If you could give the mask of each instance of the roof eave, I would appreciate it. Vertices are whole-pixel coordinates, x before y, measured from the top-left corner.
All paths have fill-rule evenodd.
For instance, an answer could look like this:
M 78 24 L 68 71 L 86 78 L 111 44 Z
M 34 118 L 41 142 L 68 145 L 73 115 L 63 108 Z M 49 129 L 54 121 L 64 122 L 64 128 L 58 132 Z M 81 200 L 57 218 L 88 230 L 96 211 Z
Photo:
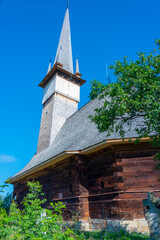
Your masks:
M 55 63 L 53 67 L 44 78 L 40 83 L 38 86 L 42 87 L 43 89 L 46 85 L 52 78 L 56 73 L 58 71 L 59 71 L 78 81 L 79 85 L 82 86 L 86 81 L 78 76 L 77 74 L 73 74 L 64 69 L 63 70 L 63 65 L 59 63 Z
M 29 175 L 38 171 L 42 169 L 44 169 L 44 167 L 47 167 L 53 164 L 53 160 L 54 162 L 54 164 L 63 160 L 67 157 L 71 157 L 71 156 L 79 153 L 79 151 L 67 151 L 63 152 L 51 158 L 50 158 L 42 163 L 39 164 L 16 176 L 11 178 L 10 181 L 10 183 L 13 183 L 20 180 L 21 179 L 28 176 Z
M 102 149 L 103 148 L 118 144 L 133 143 L 134 143 L 137 138 L 135 137 L 130 140 L 130 138 L 120 139 L 115 139 L 105 140 L 92 146 L 86 148 L 82 150 L 72 151 L 66 151 L 59 154 L 51 158 L 50 158 L 42 163 L 12 178 L 11 177 L 10 183 L 14 184 L 12 183 L 19 181 L 19 180 L 32 174 L 43 169 L 59 162 L 63 160 L 76 154 L 80 154 L 87 155 Z M 146 138 L 142 138 L 140 142 L 145 142 L 149 140 L 151 138 L 147 137 Z

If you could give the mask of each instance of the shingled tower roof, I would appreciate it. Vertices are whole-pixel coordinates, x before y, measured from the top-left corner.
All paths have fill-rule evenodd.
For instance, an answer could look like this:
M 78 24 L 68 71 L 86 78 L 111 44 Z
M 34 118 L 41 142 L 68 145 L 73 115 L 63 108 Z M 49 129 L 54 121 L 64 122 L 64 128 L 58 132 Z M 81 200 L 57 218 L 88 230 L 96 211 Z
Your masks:
M 71 36 L 70 26 L 69 13 L 69 9 L 68 6 L 65 15 L 63 24 L 61 33 L 59 42 L 55 59 L 54 64 L 57 62 L 61 63 L 62 64 L 64 69 L 71 73 L 73 73 L 73 66 L 72 53 Z

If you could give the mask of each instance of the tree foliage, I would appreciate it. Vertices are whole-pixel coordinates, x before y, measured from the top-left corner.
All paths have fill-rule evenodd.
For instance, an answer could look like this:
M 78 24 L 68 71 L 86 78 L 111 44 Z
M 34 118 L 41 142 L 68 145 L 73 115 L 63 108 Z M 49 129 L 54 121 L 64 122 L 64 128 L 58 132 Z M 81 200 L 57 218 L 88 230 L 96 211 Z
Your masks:
M 0 185 L 0 193 L 4 192 L 4 188 L 8 187 L 9 185 L 8 184 L 10 183 L 10 179 L 8 179 L 3 183 L 5 184 Z
M 12 199 L 12 193 L 7 193 L 7 194 L 6 196 L 0 195 L 0 209 L 2 208 L 6 210 L 7 214 L 9 213 L 10 206 Z M 3 193 L 4 192 L 4 188 L 8 187 L 9 185 L 8 186 L 9 182 L 9 179 L 7 179 L 2 186 L 1 184 L 0 187 L 0 193 Z
M 9 213 L 10 206 L 12 199 L 12 193 L 7 193 L 6 196 L 4 196 L 0 195 L 0 208 L 2 208 L 6 210 L 7 214 Z
M 28 182 L 29 192 L 22 202 L 23 210 L 20 210 L 14 201 L 12 201 L 9 216 L 4 208 L 0 208 L 0 233 L 1 239 L 11 240 L 12 239 L 16 239 L 20 240 L 21 239 L 25 240 L 36 239 L 38 240 L 43 239 L 48 239 L 50 240 L 55 239 L 59 239 L 63 240 L 71 239 L 69 240 L 75 239 L 75 235 L 73 231 L 66 227 L 64 231 L 64 224 L 62 220 L 62 211 L 65 207 L 61 202 L 55 203 L 56 204 L 51 203 L 52 210 L 44 209 L 43 210 L 42 206 L 47 200 L 43 198 L 42 187 L 38 182 Z
M 115 65 L 109 67 L 114 70 L 114 74 L 116 78 L 116 82 L 112 82 L 111 84 L 103 84 L 98 81 L 94 80 L 91 84 L 91 89 L 90 98 L 92 99 L 96 98 L 103 99 L 103 105 L 99 108 L 95 109 L 95 115 L 91 116 L 90 117 L 94 123 L 96 123 L 100 132 L 107 131 L 108 136 L 114 131 L 119 132 L 120 136 L 124 139 L 126 133 L 125 128 L 126 124 L 130 125 L 137 120 L 141 120 L 141 123 L 135 130 L 139 138 L 144 137 L 150 137 L 154 146 L 160 146 L 160 39 L 155 41 L 156 48 L 152 52 L 148 54 L 140 52 L 136 61 L 128 61 L 127 57 L 124 57 L 123 61 L 116 61 Z M 143 125 L 142 123 L 143 118 Z
M 61 202 L 55 203 L 56 204 L 51 203 L 52 210 L 41 208 L 46 201 L 42 192 L 42 186 L 37 182 L 28 182 L 29 192 L 22 202 L 23 210 L 20 210 L 14 201 L 12 202 L 10 210 L 9 215 L 7 213 L 5 209 L 0 207 L 0 239 L 5 240 L 40 240 L 44 239 L 49 240 L 75 240 L 96 239 L 110 240 L 114 239 L 125 240 L 133 240 L 137 239 L 138 240 L 149 239 L 149 237 L 144 235 L 138 234 L 136 233 L 130 234 L 122 230 L 120 233 L 110 233 L 105 230 L 98 232 L 83 232 L 72 229 L 66 226 L 63 221 L 62 216 L 62 212 L 65 207 Z

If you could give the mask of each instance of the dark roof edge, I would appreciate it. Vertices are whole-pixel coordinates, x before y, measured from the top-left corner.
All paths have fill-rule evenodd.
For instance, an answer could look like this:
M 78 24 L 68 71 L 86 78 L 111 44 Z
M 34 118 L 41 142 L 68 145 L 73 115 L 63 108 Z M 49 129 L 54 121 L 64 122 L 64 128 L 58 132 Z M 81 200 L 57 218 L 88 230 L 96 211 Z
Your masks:
M 23 177 L 28 176 L 28 173 L 32 173 L 36 172 L 42 168 L 52 165 L 52 161 L 54 161 L 54 163 L 61 161 L 67 157 L 74 156 L 72 155 L 78 154 L 82 154 L 86 155 L 101 149 L 105 147 L 106 146 L 110 146 L 114 144 L 123 144 L 127 142 L 130 143 L 133 143 L 136 139 L 136 137 L 133 137 L 130 142 L 129 142 L 130 138 L 120 139 L 122 138 L 116 139 L 103 140 L 103 141 L 91 146 L 81 150 L 73 151 L 66 151 L 59 154 L 53 157 L 48 159 L 40 164 L 39 164 L 28 170 L 16 176 L 11 178 L 10 183 L 13 183 L 19 180 Z M 144 142 L 150 139 L 149 137 L 147 138 L 143 138 L 142 137 L 141 142 Z M 56 160 L 58 161 L 55 161 Z

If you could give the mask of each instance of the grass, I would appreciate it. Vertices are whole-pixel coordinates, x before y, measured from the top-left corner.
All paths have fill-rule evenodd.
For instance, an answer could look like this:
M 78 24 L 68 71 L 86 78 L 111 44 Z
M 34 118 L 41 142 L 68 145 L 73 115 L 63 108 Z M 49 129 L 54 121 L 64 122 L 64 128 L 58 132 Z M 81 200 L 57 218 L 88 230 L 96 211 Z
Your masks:
M 128 233 L 123 230 L 119 231 L 121 232 L 111 232 L 107 233 L 106 231 L 90 232 L 83 232 L 83 235 L 83 239 L 90 240 L 148 240 L 150 239 L 149 236 L 144 235 L 137 233 Z M 81 234 L 82 234 L 82 233 L 79 233 L 82 236 Z

